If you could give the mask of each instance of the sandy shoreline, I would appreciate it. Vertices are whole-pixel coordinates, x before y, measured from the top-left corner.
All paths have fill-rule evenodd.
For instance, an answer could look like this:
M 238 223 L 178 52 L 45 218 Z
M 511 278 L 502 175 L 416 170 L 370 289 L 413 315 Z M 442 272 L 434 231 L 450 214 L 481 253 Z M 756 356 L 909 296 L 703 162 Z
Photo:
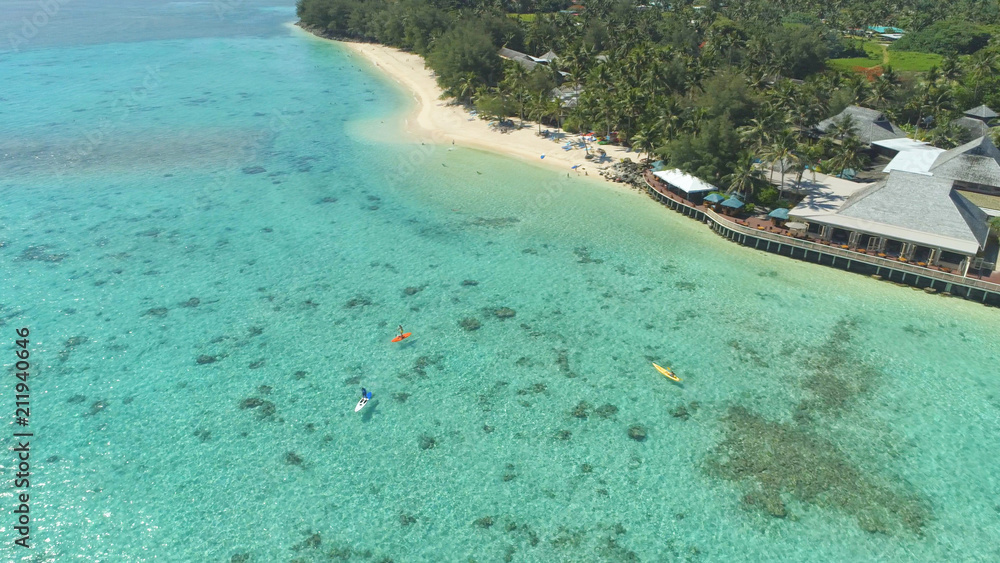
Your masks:
M 360 56 L 410 92 L 416 101 L 414 113 L 404 116 L 404 131 L 415 141 L 438 144 L 451 144 L 494 152 L 523 159 L 533 164 L 563 171 L 569 174 L 602 179 L 598 171 L 623 158 L 638 160 L 638 154 L 623 147 L 609 145 L 599 146 L 608 153 L 603 163 L 585 160 L 586 151 L 582 148 L 562 149 L 567 140 L 576 141 L 581 137 L 570 133 L 560 140 L 547 139 L 539 136 L 537 124 L 515 131 L 503 133 L 489 129 L 487 121 L 471 116 L 463 106 L 449 104 L 440 98 L 442 91 L 438 86 L 431 70 L 425 66 L 423 57 L 379 44 L 336 41 L 317 36 L 290 24 L 301 32 L 319 40 L 334 42 L 349 49 Z M 542 129 L 557 130 L 543 125 Z M 591 151 L 599 147 L 592 144 Z

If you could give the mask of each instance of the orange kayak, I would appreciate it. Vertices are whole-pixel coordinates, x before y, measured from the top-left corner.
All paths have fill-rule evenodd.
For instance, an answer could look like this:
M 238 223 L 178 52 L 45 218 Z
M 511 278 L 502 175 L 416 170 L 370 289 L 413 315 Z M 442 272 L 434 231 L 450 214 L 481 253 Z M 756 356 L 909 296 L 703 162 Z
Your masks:
M 655 363 L 651 363 L 661 374 L 670 379 L 677 382 L 682 380 L 674 374 L 669 368 L 664 368 Z
M 413 334 L 408 332 L 393 338 L 391 342 L 398 342 L 412 335 L 410 334 Z

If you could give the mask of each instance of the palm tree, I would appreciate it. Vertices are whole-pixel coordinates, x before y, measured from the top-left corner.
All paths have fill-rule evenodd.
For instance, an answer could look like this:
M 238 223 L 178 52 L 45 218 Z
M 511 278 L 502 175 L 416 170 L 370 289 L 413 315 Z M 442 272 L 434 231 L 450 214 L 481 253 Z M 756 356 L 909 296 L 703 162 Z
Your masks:
M 875 80 L 870 93 L 866 101 L 879 109 L 884 109 L 890 102 L 895 86 L 891 80 L 885 78 L 884 74 Z
M 518 106 L 519 117 L 523 126 L 525 104 L 528 93 L 527 90 L 528 72 L 521 64 L 514 62 L 507 64 L 504 73 L 504 78 L 501 82 L 500 86 L 505 93 L 513 95 Z
M 941 78 L 949 83 L 957 81 L 961 74 L 962 70 L 957 58 L 952 55 L 944 58 L 941 62 L 939 69 Z
M 969 134 L 967 130 L 953 122 L 942 122 L 932 130 L 930 140 L 931 144 L 937 147 L 945 149 L 950 149 L 958 146 L 968 141 Z
M 639 132 L 632 136 L 631 140 L 632 146 L 639 153 L 639 161 L 642 162 L 642 155 L 644 152 L 648 154 L 653 150 L 655 134 L 650 128 Z
M 471 99 L 472 96 L 476 89 L 478 81 L 475 73 L 469 72 L 465 72 L 459 79 L 453 91 L 458 99 L 463 101 Z
M 784 178 L 787 170 L 796 166 L 799 162 L 799 158 L 795 151 L 797 147 L 797 138 L 794 132 L 790 129 L 784 129 L 774 137 L 771 144 L 766 148 L 766 155 L 769 161 L 772 162 L 772 175 L 773 173 L 773 163 L 777 162 L 781 167 L 781 181 L 779 185 L 779 191 L 783 199 Z
M 738 128 L 737 131 L 745 148 L 754 151 L 758 151 L 767 144 L 770 136 L 769 134 L 771 129 L 766 120 L 758 118 L 754 118 L 746 125 Z
M 848 114 L 841 118 L 833 121 L 827 132 L 838 139 L 842 139 L 848 136 L 855 134 L 855 130 L 856 124 L 854 118 L 849 114 Z
M 800 146 L 798 151 L 803 167 L 803 173 L 806 167 L 811 170 L 813 182 L 816 183 L 816 168 L 823 156 L 825 151 L 822 144 L 814 142 L 808 142 Z M 799 183 L 801 183 L 801 174 L 799 178 Z
M 543 119 L 549 115 L 549 104 L 547 98 L 540 96 L 532 96 L 528 102 L 528 118 L 534 120 L 538 123 L 538 131 L 541 135 L 541 128 Z
M 753 194 L 762 179 L 762 173 L 756 164 L 753 154 L 748 151 L 744 151 L 738 155 L 731 173 L 723 178 L 729 182 L 729 188 L 727 194 L 735 192 L 743 195 L 745 201 L 748 201 Z
M 980 101 L 980 90 L 984 82 L 988 79 L 993 77 L 997 72 L 997 57 L 995 53 L 991 52 L 987 49 L 982 49 L 971 55 L 967 63 L 967 71 L 974 85 L 974 100 L 978 103 Z
M 831 160 L 831 164 L 835 169 L 840 171 L 840 176 L 848 168 L 856 169 L 861 167 L 864 162 L 861 153 L 864 147 L 860 139 L 856 135 L 851 135 L 844 139 Z

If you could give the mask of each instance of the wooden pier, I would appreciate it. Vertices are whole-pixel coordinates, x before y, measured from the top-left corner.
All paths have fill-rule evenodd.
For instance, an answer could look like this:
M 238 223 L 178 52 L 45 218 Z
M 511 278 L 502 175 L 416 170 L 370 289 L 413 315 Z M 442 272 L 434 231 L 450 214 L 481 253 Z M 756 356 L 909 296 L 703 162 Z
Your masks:
M 879 277 L 884 280 L 923 289 L 929 293 L 938 293 L 956 296 L 994 306 L 1000 306 L 1000 284 L 975 279 L 889 259 L 757 229 L 738 223 L 732 218 L 721 215 L 710 209 L 681 200 L 679 196 L 658 188 L 644 178 L 648 194 L 669 208 L 708 225 L 718 234 L 737 243 L 763 251 L 854 272 Z

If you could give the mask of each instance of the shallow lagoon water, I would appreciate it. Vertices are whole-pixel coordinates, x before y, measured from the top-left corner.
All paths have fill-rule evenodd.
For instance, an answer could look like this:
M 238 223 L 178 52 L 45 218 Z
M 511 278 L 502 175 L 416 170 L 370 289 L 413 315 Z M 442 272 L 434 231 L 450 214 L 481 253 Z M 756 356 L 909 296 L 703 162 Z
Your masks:
M 3 331 L 30 326 L 40 368 L 34 380 L 36 552 L 42 560 L 227 560 L 246 553 L 250 561 L 335 560 L 451 561 L 996 560 L 1000 555 L 999 477 L 992 455 L 1000 446 L 1000 388 L 997 382 L 996 310 L 745 249 L 635 193 L 471 150 L 400 143 L 391 128 L 407 97 L 341 49 L 283 29 L 284 12 L 268 11 L 273 21 L 269 34 L 46 48 L 9 55 L 0 64 L 6 98 L 0 202 Z M 362 384 L 376 395 L 360 416 L 352 411 Z M 684 382 L 670 383 L 649 362 L 673 366 Z M 399 323 L 415 335 L 398 346 L 388 343 Z M 45 68 L 46 95 L 37 95 L 38 68 Z M 6 544 L 3 559 L 26 557 Z

